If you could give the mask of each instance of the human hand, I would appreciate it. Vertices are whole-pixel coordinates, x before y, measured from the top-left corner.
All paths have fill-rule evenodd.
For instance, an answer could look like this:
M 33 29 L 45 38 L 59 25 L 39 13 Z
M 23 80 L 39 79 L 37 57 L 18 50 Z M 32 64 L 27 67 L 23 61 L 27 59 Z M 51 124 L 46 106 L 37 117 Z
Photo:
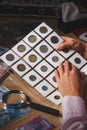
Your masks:
M 59 91 L 61 92 L 62 96 L 81 96 L 82 98 L 83 94 L 83 90 L 82 81 L 82 76 L 79 70 L 77 70 L 75 66 L 71 64 L 67 61 L 66 60 L 63 64 L 61 63 L 58 68 L 55 72 L 55 77 L 57 82 L 59 86 Z
M 80 53 L 86 60 L 87 58 L 87 44 L 84 42 L 78 39 L 70 38 L 71 37 L 62 36 L 62 39 L 65 41 L 63 43 L 59 44 L 57 48 L 55 48 L 59 51 L 60 51 L 66 48 L 73 49 Z

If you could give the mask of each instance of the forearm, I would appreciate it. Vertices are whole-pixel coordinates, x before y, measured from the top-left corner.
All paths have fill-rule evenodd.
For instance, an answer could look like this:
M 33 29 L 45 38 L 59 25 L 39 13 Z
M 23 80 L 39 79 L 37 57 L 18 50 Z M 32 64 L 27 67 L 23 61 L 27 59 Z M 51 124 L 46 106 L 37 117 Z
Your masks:
M 86 113 L 85 104 L 82 98 L 75 96 L 65 96 L 63 99 L 62 107 L 63 111 L 63 117 L 62 126 L 62 130 L 84 130 L 85 127 L 87 127 L 87 118 Z

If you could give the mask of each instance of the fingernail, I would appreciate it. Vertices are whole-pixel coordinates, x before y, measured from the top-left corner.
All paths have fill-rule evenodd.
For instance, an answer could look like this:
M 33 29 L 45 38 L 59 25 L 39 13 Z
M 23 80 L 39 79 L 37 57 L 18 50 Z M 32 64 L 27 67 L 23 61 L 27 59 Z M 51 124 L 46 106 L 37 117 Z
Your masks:
M 67 60 L 65 60 L 63 64 L 66 64 L 67 62 Z

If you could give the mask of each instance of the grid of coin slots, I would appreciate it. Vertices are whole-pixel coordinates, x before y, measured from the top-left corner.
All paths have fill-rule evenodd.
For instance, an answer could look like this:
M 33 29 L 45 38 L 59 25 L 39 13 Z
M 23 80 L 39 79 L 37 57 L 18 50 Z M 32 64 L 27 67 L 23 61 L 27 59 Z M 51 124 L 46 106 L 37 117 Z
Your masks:
M 36 90 L 37 91 L 45 97 L 53 102 L 58 105 L 61 103 L 62 99 L 61 93 L 59 92 L 58 88 L 58 84 L 56 83 L 54 71 L 58 66 L 58 65 L 66 60 L 67 60 L 76 66 L 78 69 L 86 74 L 87 74 L 87 61 L 77 52 L 76 52 L 73 50 L 66 49 L 62 51 L 57 51 L 55 48 L 64 41 L 63 40 L 51 27 L 50 27 L 44 22 L 43 22 L 39 25 L 27 35 L 19 42 L 13 47 L 8 51 L 2 55 L 1 54 L 1 59 L 9 66 L 30 85 L 30 86 L 35 88 Z

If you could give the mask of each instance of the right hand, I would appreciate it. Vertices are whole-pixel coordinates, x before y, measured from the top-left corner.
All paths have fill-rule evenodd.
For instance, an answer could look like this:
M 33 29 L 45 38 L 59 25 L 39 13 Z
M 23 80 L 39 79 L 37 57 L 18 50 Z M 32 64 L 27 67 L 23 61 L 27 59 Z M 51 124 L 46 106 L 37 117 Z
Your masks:
M 61 92 L 62 96 L 78 96 L 83 97 L 83 91 L 84 93 L 83 89 L 84 90 L 82 79 L 83 79 L 83 75 L 81 75 L 81 74 L 77 68 L 73 65 L 71 64 L 67 61 L 63 62 L 65 63 L 61 63 L 57 69 L 56 71 L 55 69 L 55 77 L 59 87 L 59 91 Z
M 71 38 L 66 36 L 62 36 L 63 41 L 64 39 L 63 43 L 59 44 L 57 48 L 55 48 L 59 51 L 64 50 L 62 49 L 68 48 L 73 49 L 80 53 L 86 60 L 87 58 L 87 43 L 84 42 L 78 39 Z

